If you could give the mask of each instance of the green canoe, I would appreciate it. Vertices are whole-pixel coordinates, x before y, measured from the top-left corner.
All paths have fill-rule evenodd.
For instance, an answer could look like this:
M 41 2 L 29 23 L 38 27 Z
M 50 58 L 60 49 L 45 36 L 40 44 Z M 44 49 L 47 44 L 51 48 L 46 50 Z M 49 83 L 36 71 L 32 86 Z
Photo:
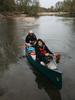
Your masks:
M 61 89 L 62 87 L 62 72 L 57 69 L 58 68 L 51 69 L 53 68 L 48 68 L 48 67 L 42 64 L 35 59 L 35 57 L 33 58 L 31 54 L 28 52 L 32 52 L 34 51 L 29 49 L 32 47 L 27 47 L 26 50 L 26 56 L 29 63 L 39 72 L 44 76 L 50 80 L 55 87 L 56 85 L 56 88 Z M 53 66 L 52 64 L 51 66 Z

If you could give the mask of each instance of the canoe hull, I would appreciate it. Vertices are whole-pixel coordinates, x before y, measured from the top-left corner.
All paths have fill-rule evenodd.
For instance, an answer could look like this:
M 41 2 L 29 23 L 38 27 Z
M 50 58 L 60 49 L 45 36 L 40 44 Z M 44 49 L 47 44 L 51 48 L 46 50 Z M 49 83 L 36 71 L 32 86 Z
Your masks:
M 49 69 L 45 66 L 41 65 L 38 61 L 34 60 L 31 56 L 27 54 L 26 57 L 27 55 L 27 59 L 32 66 L 43 75 L 49 79 L 53 84 L 54 86 L 55 84 L 56 88 L 61 89 L 62 87 L 62 74 L 59 70 L 55 70 Z M 26 52 L 27 52 L 27 51 L 26 50 Z

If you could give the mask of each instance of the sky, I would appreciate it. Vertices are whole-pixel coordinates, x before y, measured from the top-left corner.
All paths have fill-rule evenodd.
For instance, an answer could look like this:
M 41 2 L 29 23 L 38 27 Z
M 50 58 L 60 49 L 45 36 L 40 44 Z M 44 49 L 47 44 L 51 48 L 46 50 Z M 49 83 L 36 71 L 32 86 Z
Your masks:
M 62 0 L 39 0 L 41 6 L 44 7 L 48 8 L 53 5 L 54 6 L 57 1 L 64 1 Z

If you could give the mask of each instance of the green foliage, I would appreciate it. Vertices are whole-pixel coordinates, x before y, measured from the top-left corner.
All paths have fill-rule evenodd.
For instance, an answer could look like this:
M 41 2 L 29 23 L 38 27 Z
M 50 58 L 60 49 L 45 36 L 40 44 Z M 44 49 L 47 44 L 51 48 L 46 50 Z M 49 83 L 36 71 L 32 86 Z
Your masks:
M 0 12 L 5 12 L 5 11 L 9 12 L 13 11 L 17 10 L 15 11 L 22 13 L 20 12 L 24 12 L 24 13 L 29 15 L 30 16 L 37 16 L 37 15 L 39 8 L 39 4 L 38 0 L 0 0 Z
M 62 11 L 63 9 L 63 2 L 58 1 L 55 6 L 55 11 Z
M 18 10 L 22 11 L 26 14 L 28 14 L 30 16 L 37 16 L 38 11 L 39 7 L 39 2 L 36 1 L 38 0 L 18 0 L 20 1 L 18 5 Z M 20 9 L 19 10 L 19 8 L 20 8 Z
M 36 5 L 32 5 L 30 8 L 31 8 L 29 15 L 33 16 L 37 16 L 38 10 L 39 10 L 39 6 L 37 2 Z
M 14 0 L 0 0 L 0 12 L 5 11 L 13 11 L 15 8 L 15 4 Z
M 56 8 L 54 8 L 58 11 L 63 11 L 71 13 L 74 13 L 75 11 L 75 0 L 65 0 L 62 2 L 57 2 L 56 4 Z

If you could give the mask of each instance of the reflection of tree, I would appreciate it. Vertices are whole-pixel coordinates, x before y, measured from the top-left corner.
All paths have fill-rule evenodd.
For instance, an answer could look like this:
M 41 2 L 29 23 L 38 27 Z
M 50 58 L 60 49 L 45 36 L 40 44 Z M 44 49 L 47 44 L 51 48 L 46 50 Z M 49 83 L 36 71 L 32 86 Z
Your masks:
M 72 32 L 75 33 L 75 18 L 73 19 L 72 28 Z
M 65 24 L 69 25 L 69 27 L 71 30 L 70 34 L 71 33 L 75 33 L 75 18 L 73 17 L 64 17 L 61 19 L 64 23 Z
M 6 22 L 4 21 L 1 22 L 0 27 L 0 71 L 3 71 L 8 68 L 8 64 L 16 62 L 17 58 L 16 60 L 16 45 L 14 41 L 15 33 L 14 35 L 14 30 L 15 24 L 13 20 L 9 21 L 11 20 L 6 19 Z
M 61 96 L 59 91 L 60 90 L 56 89 L 57 88 L 53 86 L 49 80 L 44 77 L 39 73 L 32 68 L 33 73 L 36 75 L 36 80 L 35 80 L 38 85 L 39 90 L 40 89 L 43 88 L 47 93 L 51 100 L 61 100 Z

